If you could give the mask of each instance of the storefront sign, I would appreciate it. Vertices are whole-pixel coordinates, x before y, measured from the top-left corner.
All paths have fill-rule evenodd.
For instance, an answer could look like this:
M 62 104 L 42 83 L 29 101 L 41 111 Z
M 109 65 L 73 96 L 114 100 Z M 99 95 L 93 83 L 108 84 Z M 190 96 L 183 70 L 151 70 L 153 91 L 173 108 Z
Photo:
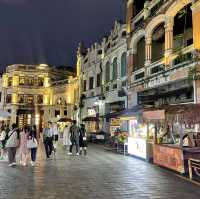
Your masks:
M 165 118 L 165 110 L 159 110 L 155 111 L 145 111 L 143 114 L 144 119 L 149 120 L 164 120 Z
M 120 122 L 121 124 L 120 119 L 116 118 L 111 118 L 111 122 L 110 125 L 113 126 L 120 126 Z
M 149 82 L 144 85 L 145 89 L 150 88 L 157 87 L 155 86 L 160 86 L 162 84 L 166 83 L 170 81 L 170 77 L 168 76 L 159 76 L 159 77 L 149 80 Z
M 146 140 L 141 138 L 135 138 L 129 137 L 128 140 L 128 152 L 130 155 L 134 155 L 141 158 L 146 159 L 147 155 L 146 147 L 147 148 Z
M 177 148 L 168 146 L 158 145 L 154 145 L 153 150 L 153 162 L 158 165 L 168 168 L 181 173 L 184 173 L 184 168 L 183 151 L 179 148 Z
M 96 111 L 95 108 L 88 108 L 88 116 L 95 116 L 96 115 Z

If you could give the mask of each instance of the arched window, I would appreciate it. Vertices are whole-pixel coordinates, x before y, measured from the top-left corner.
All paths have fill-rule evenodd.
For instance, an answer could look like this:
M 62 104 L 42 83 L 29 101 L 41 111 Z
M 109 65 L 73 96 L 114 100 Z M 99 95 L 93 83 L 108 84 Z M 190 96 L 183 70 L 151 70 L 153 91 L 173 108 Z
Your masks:
M 107 84 L 110 80 L 110 64 L 108 61 L 106 64 L 105 77 L 105 81 Z
M 112 66 L 113 64 L 112 78 L 112 80 L 116 80 L 117 79 L 117 75 L 118 71 L 117 68 L 117 58 L 114 58 L 113 62 Z
M 127 56 L 126 52 L 124 52 L 121 57 L 121 77 L 123 77 L 127 75 Z

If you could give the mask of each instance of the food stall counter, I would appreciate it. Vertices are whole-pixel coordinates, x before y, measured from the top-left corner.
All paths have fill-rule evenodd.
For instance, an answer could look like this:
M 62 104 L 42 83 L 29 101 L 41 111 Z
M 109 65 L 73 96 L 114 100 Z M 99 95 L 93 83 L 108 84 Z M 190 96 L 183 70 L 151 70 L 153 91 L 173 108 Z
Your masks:
M 153 162 L 158 165 L 175 171 L 181 173 L 188 173 L 188 159 L 191 158 L 200 159 L 200 148 L 188 148 L 183 147 L 183 148 L 177 145 L 167 144 L 154 144 L 153 147 Z

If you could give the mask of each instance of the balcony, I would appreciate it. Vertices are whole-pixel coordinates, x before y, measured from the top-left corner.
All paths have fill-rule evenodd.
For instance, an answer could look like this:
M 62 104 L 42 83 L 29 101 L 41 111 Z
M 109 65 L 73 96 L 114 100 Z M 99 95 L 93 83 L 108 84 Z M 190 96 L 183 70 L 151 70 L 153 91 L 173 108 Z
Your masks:
M 50 84 L 53 86 L 59 86 L 64 85 L 69 83 L 69 80 L 68 79 L 64 79 L 64 80 L 55 81 Z
M 173 67 L 176 66 L 176 67 L 181 66 L 185 63 L 189 63 L 194 62 L 193 53 L 194 49 L 194 45 L 189 45 L 191 46 L 188 46 L 176 52 L 172 55 L 173 63 Z
M 132 20 L 132 25 L 134 33 L 135 32 L 140 29 L 144 27 L 144 10 L 143 10 L 135 16 Z
M 159 75 L 158 74 L 163 72 L 165 70 L 164 59 L 164 58 L 160 60 L 153 63 L 149 66 L 148 65 L 147 74 L 149 76 Z
M 161 7 L 163 5 L 168 1 L 170 0 L 155 0 L 155 2 L 154 0 L 150 6 L 150 13 L 149 17 L 154 17 L 157 13 Z
M 143 67 L 144 68 L 140 68 L 140 69 L 133 72 L 131 78 L 131 84 L 136 83 L 136 84 L 144 80 L 145 76 L 145 68 Z

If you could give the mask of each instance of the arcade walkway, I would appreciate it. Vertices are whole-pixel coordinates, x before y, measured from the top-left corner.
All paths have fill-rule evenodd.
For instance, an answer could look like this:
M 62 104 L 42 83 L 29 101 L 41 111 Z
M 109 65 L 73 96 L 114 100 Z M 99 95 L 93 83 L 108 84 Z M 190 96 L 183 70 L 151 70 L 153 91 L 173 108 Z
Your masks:
M 55 160 L 54 159 L 46 161 L 45 158 L 40 155 L 37 165 L 33 168 L 30 166 L 25 168 L 17 166 L 16 168 L 9 168 L 6 163 L 0 162 L 0 199 L 83 199 L 176 199 L 199 199 L 200 195 L 200 187 L 182 179 L 176 176 L 170 172 L 140 160 L 115 154 L 105 151 L 100 146 L 90 146 L 87 158 L 83 157 L 69 156 L 60 149 Z

